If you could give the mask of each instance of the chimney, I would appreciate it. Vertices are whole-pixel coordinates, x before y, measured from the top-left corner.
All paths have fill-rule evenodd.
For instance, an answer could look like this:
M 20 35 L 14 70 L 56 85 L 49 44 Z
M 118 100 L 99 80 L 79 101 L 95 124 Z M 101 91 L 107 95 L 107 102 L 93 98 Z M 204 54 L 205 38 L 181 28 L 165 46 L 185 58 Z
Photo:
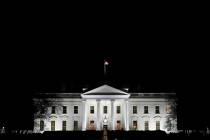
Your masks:
M 82 88 L 82 92 L 84 92 L 89 88 Z
M 129 88 L 123 88 L 124 91 L 127 92 L 129 91 Z

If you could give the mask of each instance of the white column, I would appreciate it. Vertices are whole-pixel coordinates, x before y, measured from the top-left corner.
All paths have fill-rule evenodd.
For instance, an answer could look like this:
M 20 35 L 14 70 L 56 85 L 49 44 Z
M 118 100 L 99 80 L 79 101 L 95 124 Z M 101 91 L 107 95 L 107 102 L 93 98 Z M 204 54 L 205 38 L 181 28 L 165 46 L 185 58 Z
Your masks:
M 126 115 L 127 117 L 126 113 L 127 115 L 126 102 L 125 100 L 124 102 L 121 103 L 123 103 L 122 106 L 123 113 L 122 111 L 123 115 L 124 127 L 125 131 L 126 130 L 127 126 L 127 120 Z
M 111 122 L 112 126 L 111 126 L 113 131 L 114 129 L 115 131 L 115 124 L 114 120 L 115 122 L 114 117 L 114 100 L 111 100 Z
M 96 123 L 97 127 L 97 130 L 100 130 L 100 100 L 95 101 L 97 102 L 97 125 Z
M 123 108 L 124 106 L 124 128 L 127 132 L 129 129 L 129 121 L 128 112 L 129 114 L 128 107 L 128 102 L 129 101 L 125 100 L 124 104 Z
M 86 102 L 85 100 L 83 101 L 82 102 L 83 113 L 82 111 L 83 115 L 83 119 L 82 126 L 82 131 L 86 131 L 87 117 L 87 109 L 86 105 L 87 107 Z
M 129 113 L 128 100 L 126 100 L 126 130 L 129 131 Z
M 139 115 L 138 120 L 138 124 L 137 122 L 138 130 L 142 130 L 141 129 L 143 125 L 142 120 L 141 122 L 141 117 Z M 137 107 L 139 108 L 139 106 Z M 138 110 L 139 113 L 139 109 Z

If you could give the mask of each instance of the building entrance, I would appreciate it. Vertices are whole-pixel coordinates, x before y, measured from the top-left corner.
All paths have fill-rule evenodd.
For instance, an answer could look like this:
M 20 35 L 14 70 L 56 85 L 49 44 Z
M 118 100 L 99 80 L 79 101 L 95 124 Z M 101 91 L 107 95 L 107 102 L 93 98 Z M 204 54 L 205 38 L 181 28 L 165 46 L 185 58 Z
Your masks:
M 103 125 L 103 130 L 107 130 L 108 126 L 107 125 Z

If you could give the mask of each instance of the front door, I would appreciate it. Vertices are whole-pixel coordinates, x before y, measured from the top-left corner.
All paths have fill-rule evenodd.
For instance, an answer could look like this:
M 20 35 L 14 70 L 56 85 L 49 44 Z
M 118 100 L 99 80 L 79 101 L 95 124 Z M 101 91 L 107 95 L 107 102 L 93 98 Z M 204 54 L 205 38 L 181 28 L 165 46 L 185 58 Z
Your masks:
M 103 129 L 107 130 L 107 125 L 103 125 Z

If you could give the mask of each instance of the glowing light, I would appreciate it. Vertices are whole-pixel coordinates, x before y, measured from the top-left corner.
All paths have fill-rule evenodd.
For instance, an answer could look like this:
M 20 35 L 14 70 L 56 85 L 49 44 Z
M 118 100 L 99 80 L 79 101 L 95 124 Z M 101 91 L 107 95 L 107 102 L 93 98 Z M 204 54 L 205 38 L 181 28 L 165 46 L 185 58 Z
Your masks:
M 108 121 L 105 115 L 104 122 L 105 123 L 109 122 Z
M 106 60 L 104 63 L 105 65 L 109 65 L 109 64 Z

